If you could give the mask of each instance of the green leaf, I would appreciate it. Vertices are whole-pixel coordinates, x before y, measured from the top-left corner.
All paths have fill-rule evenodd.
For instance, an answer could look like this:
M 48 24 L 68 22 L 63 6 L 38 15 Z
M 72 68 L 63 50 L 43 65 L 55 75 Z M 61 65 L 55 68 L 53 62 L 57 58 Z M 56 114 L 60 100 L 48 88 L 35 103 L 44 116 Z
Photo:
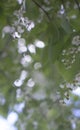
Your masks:
M 72 31 L 72 27 L 69 22 L 65 17 L 62 17 L 61 21 L 61 25 L 65 32 L 69 33 L 67 34 L 72 33 L 73 29 Z

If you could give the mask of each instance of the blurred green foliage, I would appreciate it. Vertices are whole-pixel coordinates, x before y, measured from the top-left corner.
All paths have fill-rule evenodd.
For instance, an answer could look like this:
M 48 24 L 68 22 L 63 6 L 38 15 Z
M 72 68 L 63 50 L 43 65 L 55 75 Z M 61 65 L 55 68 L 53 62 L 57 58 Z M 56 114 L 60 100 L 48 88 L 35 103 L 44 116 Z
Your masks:
M 78 118 L 73 114 L 72 110 L 75 106 L 76 102 L 79 101 L 79 97 L 72 95 L 71 92 L 74 88 L 76 86 L 76 75 L 80 73 L 80 14 L 80 0 L 37 0 L 24 0 L 20 3 L 16 0 L 7 0 L 5 3 L 5 0 L 0 0 L 0 114 L 6 117 L 11 111 L 15 111 L 18 115 L 18 120 L 16 123 L 18 130 L 45 130 L 43 129 L 50 130 L 74 130 L 73 125 L 76 124 L 75 130 L 79 130 L 80 124 Z M 14 37 L 12 33 L 18 32 L 17 29 L 18 26 L 24 30 L 24 33 L 19 32 L 20 35 L 26 42 L 27 51 L 25 52 L 19 53 L 18 46 L 19 37 Z M 35 27 L 28 31 L 26 25 L 20 23 L 19 18 L 22 20 L 28 18 L 29 22 L 28 27 L 30 26 L 31 22 L 34 22 Z M 36 39 L 44 42 L 45 47 L 41 48 L 37 47 L 35 43 Z M 29 49 L 30 44 L 34 46 L 36 51 L 33 54 Z M 24 106 L 19 113 L 18 105 L 22 103 L 24 104 Z M 74 45 L 72 44 L 73 38 L 79 36 L 79 40 L 77 37 Z M 12 27 L 15 27 L 15 32 L 10 32 Z M 73 84 L 73 88 L 66 85 L 69 83 Z M 21 77 L 22 72 L 26 73 L 26 78 L 25 76 Z M 18 11 L 17 15 L 13 15 L 15 11 Z M 23 60 L 28 55 L 27 61 Z M 28 57 L 32 59 L 31 61 L 28 61 Z M 16 26 L 14 23 L 17 21 Z M 20 81 L 23 77 L 22 82 Z M 68 98 L 70 94 L 70 99 Z M 17 105 L 17 108 L 14 107 Z M 7 29 L 4 27 L 8 27 Z M 1 36 L 4 35 L 4 37 Z M 79 83 L 80 81 L 77 81 Z

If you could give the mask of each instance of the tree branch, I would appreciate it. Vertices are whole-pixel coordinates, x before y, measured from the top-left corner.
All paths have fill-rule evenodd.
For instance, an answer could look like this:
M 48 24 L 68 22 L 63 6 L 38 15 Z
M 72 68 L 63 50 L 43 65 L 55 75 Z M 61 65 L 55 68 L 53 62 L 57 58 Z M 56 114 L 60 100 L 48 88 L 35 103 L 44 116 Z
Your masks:
M 51 19 L 48 13 L 39 3 L 34 0 L 32 0 L 41 10 L 45 13 L 49 21 L 51 20 Z
M 79 10 L 80 12 L 80 6 L 78 0 L 74 0 Z
M 4 47 L 2 48 L 4 49 L 0 50 L 0 60 L 4 58 L 5 57 L 7 56 L 5 56 L 3 57 L 4 54 L 9 47 L 9 45 L 12 39 L 13 38 L 9 35 Z

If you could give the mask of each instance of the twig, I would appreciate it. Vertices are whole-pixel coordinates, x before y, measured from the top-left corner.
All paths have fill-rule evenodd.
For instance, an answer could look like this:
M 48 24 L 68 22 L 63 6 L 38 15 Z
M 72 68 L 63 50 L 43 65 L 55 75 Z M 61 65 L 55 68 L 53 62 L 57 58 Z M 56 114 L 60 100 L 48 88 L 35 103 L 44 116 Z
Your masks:
M 66 9 L 64 0 L 61 0 L 61 1 L 63 5 L 64 9 Z
M 45 13 L 49 21 L 51 20 L 51 19 L 48 13 L 39 3 L 34 0 L 32 0 L 41 10 Z

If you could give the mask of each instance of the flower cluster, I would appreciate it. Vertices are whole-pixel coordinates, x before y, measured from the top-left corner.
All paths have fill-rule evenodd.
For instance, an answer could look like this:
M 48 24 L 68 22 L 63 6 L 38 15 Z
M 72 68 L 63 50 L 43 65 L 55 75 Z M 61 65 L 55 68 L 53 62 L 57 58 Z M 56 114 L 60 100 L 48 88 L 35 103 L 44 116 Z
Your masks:
M 27 31 L 29 31 L 33 28 L 34 28 L 35 25 L 33 21 L 30 20 L 26 17 L 24 17 L 24 13 L 26 12 L 25 9 L 24 4 L 25 6 L 24 2 L 25 1 L 23 1 L 19 10 L 14 11 L 13 16 L 14 14 L 15 19 L 13 23 L 11 24 L 13 25 L 8 25 L 3 28 L 2 33 L 2 35 L 3 39 L 6 33 L 10 34 L 13 38 L 21 38 L 21 34 L 23 34 L 26 28 Z
M 64 49 L 62 52 L 62 57 L 63 57 L 61 61 L 64 65 L 65 65 L 66 69 L 70 69 L 76 60 L 77 53 L 78 55 L 80 51 L 80 36 L 78 35 L 73 37 L 71 47 L 67 49 Z

